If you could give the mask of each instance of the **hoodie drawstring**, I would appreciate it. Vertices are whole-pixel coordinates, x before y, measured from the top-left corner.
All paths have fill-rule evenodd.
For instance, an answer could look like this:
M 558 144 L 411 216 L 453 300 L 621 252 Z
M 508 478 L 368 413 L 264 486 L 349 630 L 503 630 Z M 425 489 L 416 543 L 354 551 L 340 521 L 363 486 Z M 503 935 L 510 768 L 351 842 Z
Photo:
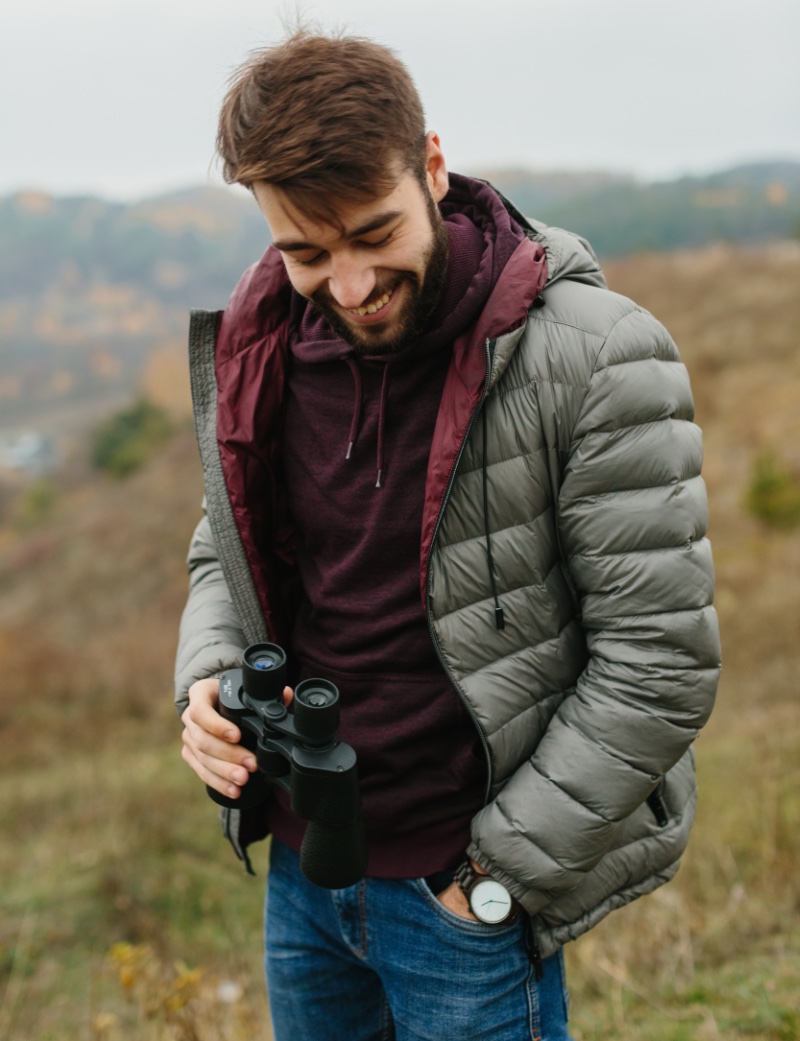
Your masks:
M 384 464 L 384 447 L 385 417 L 390 378 L 391 359 L 386 361 L 384 368 L 380 397 L 377 438 L 377 473 L 376 488 L 381 487 Z
M 375 487 L 379 489 L 382 485 L 382 479 L 385 466 L 385 420 L 390 382 L 390 370 L 392 363 L 392 359 L 385 361 L 380 393 L 377 435 L 377 477 Z M 349 368 L 354 380 L 354 405 L 345 459 L 349 460 L 358 437 L 360 428 L 363 405 L 363 382 L 358 362 L 354 356 L 350 355 L 343 359 Z
M 344 359 L 350 370 L 354 380 L 355 390 L 353 413 L 348 439 L 348 444 L 345 458 L 349 460 L 359 432 L 363 399 L 363 389 L 361 375 L 357 362 L 351 355 Z

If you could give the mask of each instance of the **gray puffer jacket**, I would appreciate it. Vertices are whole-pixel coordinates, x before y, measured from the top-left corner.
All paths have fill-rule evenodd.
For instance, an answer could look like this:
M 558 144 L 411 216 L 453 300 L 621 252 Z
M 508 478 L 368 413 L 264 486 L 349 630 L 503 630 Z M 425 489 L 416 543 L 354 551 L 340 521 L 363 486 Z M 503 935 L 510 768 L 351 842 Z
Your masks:
M 489 775 L 486 806 L 474 817 L 469 855 L 511 889 L 533 918 L 543 956 L 587 930 L 607 913 L 666 882 L 676 871 L 695 813 L 693 741 L 711 709 L 720 671 L 704 484 L 700 477 L 702 450 L 686 371 L 666 330 L 647 312 L 608 290 L 587 243 L 565 232 L 525 220 L 507 204 L 547 253 L 549 281 L 523 325 L 485 340 L 476 400 L 445 475 L 443 501 L 421 550 L 430 633 L 443 664 L 474 719 L 486 751 Z M 196 311 L 190 337 L 197 432 L 205 470 L 207 515 L 197 528 L 190 551 L 191 591 L 182 622 L 176 674 L 179 711 L 193 681 L 237 665 L 245 645 L 275 636 L 265 616 L 227 493 L 217 440 L 214 356 L 220 316 Z M 239 855 L 246 860 L 245 843 L 257 833 L 238 811 L 223 811 L 223 825 Z M 506 627 L 495 627 L 494 580 Z

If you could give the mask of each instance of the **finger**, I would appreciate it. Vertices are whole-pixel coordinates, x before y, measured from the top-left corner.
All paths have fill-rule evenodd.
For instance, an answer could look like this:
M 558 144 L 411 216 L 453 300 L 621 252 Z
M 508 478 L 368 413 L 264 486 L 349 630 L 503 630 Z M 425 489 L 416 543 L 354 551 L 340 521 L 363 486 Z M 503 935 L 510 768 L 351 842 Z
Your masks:
M 182 736 L 183 742 L 190 747 L 196 759 L 216 770 L 215 763 L 242 768 L 247 772 L 253 772 L 257 767 L 255 755 L 244 746 L 233 744 L 210 733 L 189 719 L 185 724 Z
M 187 764 L 205 784 L 221 794 L 231 798 L 238 798 L 241 793 L 241 785 L 234 783 L 230 777 L 216 772 L 195 756 L 193 751 L 189 745 L 184 743 L 182 750 L 182 757 Z
M 294 696 L 293 689 L 287 686 L 283 690 L 283 698 L 284 704 L 287 709 L 293 700 Z
M 207 783 L 212 783 L 216 787 L 221 783 L 241 787 L 246 783 L 250 775 L 256 768 L 256 758 L 245 749 L 235 750 L 241 752 L 241 757 L 234 759 L 221 758 L 204 752 L 193 743 L 185 730 L 184 732 L 183 743 L 185 751 L 184 758 Z M 223 745 L 223 751 L 230 752 L 230 746 Z
M 187 726 L 187 718 L 204 731 L 232 744 L 239 744 L 241 740 L 241 732 L 237 726 L 224 718 L 217 710 L 219 695 L 219 680 L 211 678 L 199 681 L 189 688 L 189 705 L 181 718 Z

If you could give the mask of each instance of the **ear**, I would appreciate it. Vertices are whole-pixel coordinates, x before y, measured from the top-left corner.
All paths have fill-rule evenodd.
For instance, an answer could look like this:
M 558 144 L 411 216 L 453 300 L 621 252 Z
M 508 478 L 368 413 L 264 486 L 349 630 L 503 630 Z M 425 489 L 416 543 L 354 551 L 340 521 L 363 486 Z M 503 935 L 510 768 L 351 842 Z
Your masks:
M 444 157 L 438 136 L 435 132 L 431 131 L 426 134 L 426 180 L 434 202 L 438 203 L 444 198 L 449 189 L 449 181 Z

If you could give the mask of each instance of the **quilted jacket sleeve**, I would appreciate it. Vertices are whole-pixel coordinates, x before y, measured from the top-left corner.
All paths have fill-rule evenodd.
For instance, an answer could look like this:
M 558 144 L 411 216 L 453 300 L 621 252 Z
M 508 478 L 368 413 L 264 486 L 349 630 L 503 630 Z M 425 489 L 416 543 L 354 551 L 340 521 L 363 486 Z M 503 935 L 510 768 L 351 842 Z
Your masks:
M 525 762 L 474 822 L 472 855 L 518 885 L 512 886 L 530 913 L 537 913 L 558 894 L 577 888 L 613 845 L 621 823 L 638 809 L 660 780 L 682 758 L 711 712 L 719 672 L 719 641 L 713 600 L 713 567 L 706 532 L 706 493 L 700 474 L 702 452 L 700 431 L 693 423 L 693 407 L 687 374 L 665 329 L 644 311 L 630 309 L 614 326 L 593 361 L 587 363 L 585 396 L 571 407 L 569 443 L 564 446 L 558 513 L 559 539 L 569 575 L 579 600 L 590 659 L 575 688 L 562 702 L 531 759 Z
M 175 697 L 178 714 L 182 713 L 188 703 L 188 689 L 196 680 L 218 675 L 227 669 L 238 667 L 247 644 L 218 558 L 208 519 L 205 515 L 198 524 L 191 541 L 188 558 L 189 576 L 189 594 L 181 621 L 175 673 Z

